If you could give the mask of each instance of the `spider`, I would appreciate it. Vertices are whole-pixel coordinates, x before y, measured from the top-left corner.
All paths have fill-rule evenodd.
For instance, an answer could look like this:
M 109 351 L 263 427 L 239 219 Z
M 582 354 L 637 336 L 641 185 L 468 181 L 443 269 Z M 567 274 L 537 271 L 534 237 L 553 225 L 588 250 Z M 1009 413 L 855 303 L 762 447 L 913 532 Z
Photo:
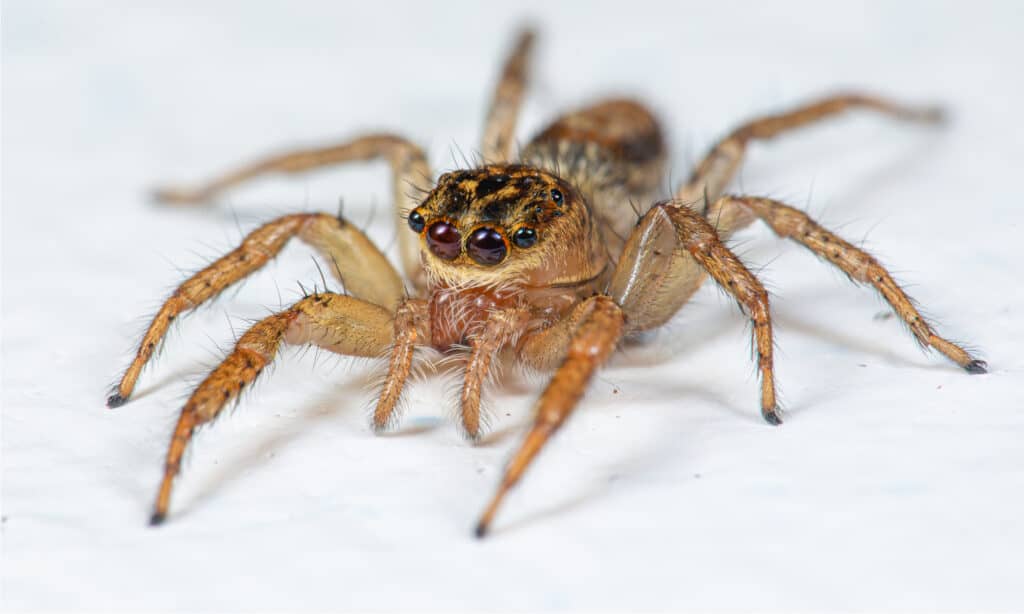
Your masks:
M 870 255 L 814 222 L 807 214 L 774 199 L 725 193 L 750 143 L 765 140 L 853 109 L 867 109 L 901 120 L 932 123 L 942 120 L 938 109 L 908 107 L 877 97 L 852 93 L 831 96 L 784 113 L 757 118 L 738 127 L 713 146 L 672 198 L 636 211 L 629 203 L 653 203 L 666 169 L 666 146 L 657 120 L 641 103 L 626 99 L 606 100 L 564 115 L 543 129 L 513 158 L 513 140 L 535 34 L 524 29 L 506 59 L 485 121 L 479 166 L 443 174 L 435 181 L 422 148 L 392 133 L 365 135 L 335 146 L 285 153 L 233 171 L 196 189 L 159 189 L 157 199 L 173 203 L 201 203 L 250 178 L 273 172 L 296 173 L 339 163 L 385 159 L 392 169 L 394 205 L 409 228 L 400 233 L 400 260 L 407 282 L 361 231 L 341 216 L 302 212 L 274 219 L 247 235 L 238 247 L 183 282 L 163 304 L 146 332 L 133 360 L 106 404 L 115 408 L 129 399 L 140 373 L 175 318 L 199 306 L 261 267 L 296 236 L 328 260 L 347 293 L 315 292 L 247 329 L 224 360 L 199 384 L 185 404 L 174 430 L 150 524 L 164 522 L 184 451 L 197 427 L 215 419 L 270 363 L 282 345 L 311 345 L 346 356 L 387 357 L 387 371 L 372 417 L 372 428 L 379 433 L 395 426 L 397 406 L 418 348 L 427 347 L 465 360 L 464 380 L 460 396 L 461 429 L 471 441 L 482 436 L 481 392 L 495 361 L 510 359 L 530 369 L 554 373 L 536 403 L 533 422 L 474 531 L 479 538 L 487 533 L 503 498 L 575 408 L 591 378 L 624 338 L 666 324 L 709 277 L 731 295 L 752 323 L 760 385 L 760 412 L 769 425 L 781 424 L 773 373 L 773 332 L 767 291 L 725 244 L 734 233 L 760 219 L 778 236 L 796 241 L 858 282 L 876 288 L 922 346 L 936 349 L 969 373 L 985 373 L 987 365 L 962 347 L 939 336 L 883 266 Z

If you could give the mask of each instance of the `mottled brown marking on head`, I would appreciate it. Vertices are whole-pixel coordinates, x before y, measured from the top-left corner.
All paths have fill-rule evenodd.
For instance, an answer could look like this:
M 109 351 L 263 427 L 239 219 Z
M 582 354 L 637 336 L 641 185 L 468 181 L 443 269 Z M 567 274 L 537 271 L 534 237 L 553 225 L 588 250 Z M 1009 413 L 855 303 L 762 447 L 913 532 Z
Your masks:
M 509 176 L 505 174 L 500 173 L 485 177 L 478 181 L 474 193 L 476 199 L 482 199 L 487 197 L 504 187 L 509 182 Z
M 572 202 L 585 207 L 581 198 L 565 198 L 564 195 L 575 195 L 573 188 L 556 176 L 531 167 L 516 165 L 489 165 L 481 168 L 451 172 L 442 176 L 435 188 L 416 211 L 423 215 L 429 228 L 432 221 L 443 218 L 467 231 L 482 224 L 505 229 L 522 224 L 546 225 L 563 215 Z M 563 194 L 563 200 L 560 205 L 551 194 Z
M 429 270 L 463 278 L 473 271 L 512 272 L 545 268 L 557 269 L 566 258 L 561 252 L 576 249 L 582 254 L 590 254 L 594 251 L 583 244 L 597 243 L 589 209 L 583 198 L 572 185 L 552 173 L 530 166 L 501 164 L 445 173 L 414 213 L 422 216 L 426 230 L 441 222 L 452 225 L 461 237 L 460 252 L 441 259 L 435 250 L 425 249 L 424 261 Z M 514 234 L 524 229 L 530 240 L 513 241 Z M 476 236 L 472 251 L 468 243 Z M 494 257 L 483 257 L 484 250 Z

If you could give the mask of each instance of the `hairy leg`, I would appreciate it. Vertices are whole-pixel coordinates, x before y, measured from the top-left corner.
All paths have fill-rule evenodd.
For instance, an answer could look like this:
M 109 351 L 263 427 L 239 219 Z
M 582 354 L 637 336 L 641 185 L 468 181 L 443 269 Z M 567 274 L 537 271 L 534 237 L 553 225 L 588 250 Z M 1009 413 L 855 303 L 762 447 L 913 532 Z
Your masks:
M 786 132 L 809 125 L 849 110 L 864 109 L 875 111 L 902 120 L 936 123 L 942 120 L 941 110 L 931 107 L 909 107 L 878 97 L 852 93 L 828 97 L 780 114 L 761 117 L 740 126 L 716 144 L 694 170 L 687 183 L 676 192 L 676 199 L 702 211 L 706 205 L 705 198 L 710 202 L 722 195 L 741 164 L 748 142 L 755 140 L 766 140 Z
M 330 264 L 330 268 L 353 296 L 392 310 L 404 296 L 404 287 L 400 277 L 381 252 L 353 225 L 327 214 L 293 214 L 269 222 L 247 235 L 239 247 L 217 260 L 182 283 L 164 303 L 148 328 L 132 362 L 121 379 L 115 393 L 108 398 L 107 405 L 115 408 L 129 399 L 143 368 L 161 342 L 174 319 L 216 296 L 225 289 L 260 268 L 278 253 L 292 237 L 297 237 L 316 248 Z
M 466 368 L 460 400 L 462 427 L 465 434 L 471 440 L 478 440 L 482 433 L 480 408 L 482 388 L 490 373 L 492 362 L 499 352 L 507 345 L 515 345 L 515 340 L 528 325 L 529 313 L 525 310 L 509 310 L 492 313 L 481 329 L 470 337 L 470 353 Z
M 624 313 L 609 296 L 596 296 L 586 301 L 573 313 L 580 319 L 572 335 L 563 361 L 537 402 L 534 423 L 520 448 L 509 463 L 496 493 L 479 520 L 476 530 L 477 537 L 485 536 L 503 498 L 518 481 L 537 454 L 559 427 L 563 424 L 582 396 L 591 377 L 612 353 L 624 330 Z
M 393 426 L 396 419 L 395 410 L 398 405 L 404 385 L 410 374 L 414 356 L 414 350 L 417 345 L 429 344 L 431 337 L 429 311 L 428 303 L 424 300 L 408 299 L 399 305 L 395 313 L 393 328 L 393 336 L 394 342 L 390 349 L 388 371 L 379 395 L 372 419 L 372 427 L 377 433 L 382 432 Z
M 751 319 L 761 381 L 761 414 L 769 424 L 779 424 L 773 369 L 773 337 L 767 292 L 759 281 L 721 241 L 713 227 L 699 214 L 686 207 L 669 204 L 657 204 L 646 214 L 629 240 L 610 283 L 609 293 L 624 310 L 627 320 L 627 333 L 650 329 L 667 321 L 693 294 L 708 274 L 726 291 L 736 299 L 741 309 Z
M 485 124 L 482 145 L 482 156 L 487 163 L 498 163 L 510 160 L 517 120 L 527 80 L 528 65 L 535 37 L 532 31 L 526 30 L 519 33 L 515 46 L 505 62 L 499 82 L 493 94 Z
M 192 189 L 168 188 L 156 190 L 155 195 L 159 201 L 178 204 L 195 204 L 209 201 L 225 190 L 258 176 L 276 173 L 299 173 L 326 166 L 348 162 L 381 159 L 389 161 L 392 171 L 394 208 L 402 215 L 407 214 L 433 185 L 432 173 L 425 155 L 420 147 L 401 137 L 388 134 L 375 134 L 359 137 L 344 143 L 327 147 L 294 151 L 272 156 L 229 172 Z M 417 288 L 422 288 L 425 281 L 418 255 L 418 246 L 413 235 L 400 231 L 399 238 L 403 269 Z
M 922 346 L 934 348 L 972 374 L 986 373 L 986 362 L 974 358 L 960 346 L 939 336 L 915 307 L 913 302 L 892 278 L 890 274 L 871 255 L 856 247 L 819 225 L 806 214 L 783 203 L 765 198 L 726 196 L 714 202 L 709 210 L 709 219 L 715 219 L 718 213 L 732 221 L 744 218 L 743 211 L 749 216 L 763 220 L 779 237 L 792 239 L 842 270 L 854 281 L 869 284 L 878 290 Z
M 195 390 L 183 408 L 173 434 L 166 458 L 164 472 L 150 524 L 160 524 L 167 515 L 173 481 L 180 469 L 182 456 L 197 427 L 214 420 L 228 403 L 237 398 L 243 388 L 250 385 L 275 356 L 281 344 L 311 344 L 340 354 L 370 357 L 379 356 L 392 342 L 391 314 L 383 308 L 351 297 L 329 293 L 321 293 L 306 297 L 287 310 L 271 316 L 257 323 L 239 338 L 232 352 L 207 377 Z

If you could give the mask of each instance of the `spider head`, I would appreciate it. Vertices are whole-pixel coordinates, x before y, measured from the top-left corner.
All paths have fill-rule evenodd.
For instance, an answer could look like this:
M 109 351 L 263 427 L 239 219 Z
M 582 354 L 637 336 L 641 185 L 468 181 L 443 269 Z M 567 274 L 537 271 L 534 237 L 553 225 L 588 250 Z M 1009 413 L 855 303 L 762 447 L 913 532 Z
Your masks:
M 577 267 L 579 258 L 566 258 L 566 252 L 588 254 L 587 243 L 594 233 L 589 210 L 578 191 L 559 177 L 536 168 L 518 165 L 490 165 L 475 169 L 444 173 L 422 204 L 408 213 L 407 221 L 410 229 L 420 235 L 422 259 L 429 272 L 454 283 L 477 285 L 531 278 L 537 281 L 539 271 L 555 273 L 572 261 Z

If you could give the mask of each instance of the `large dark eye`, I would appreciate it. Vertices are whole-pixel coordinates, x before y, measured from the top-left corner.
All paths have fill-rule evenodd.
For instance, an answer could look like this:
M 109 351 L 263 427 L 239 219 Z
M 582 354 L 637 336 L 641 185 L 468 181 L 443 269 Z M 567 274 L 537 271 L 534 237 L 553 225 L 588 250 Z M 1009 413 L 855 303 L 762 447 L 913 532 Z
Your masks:
M 553 189 L 550 193 L 551 199 L 559 206 L 563 205 L 564 198 L 562 193 L 558 189 Z
M 441 221 L 433 224 L 427 231 L 427 244 L 432 253 L 442 259 L 451 260 L 457 258 L 461 251 L 461 235 L 455 227 L 447 222 Z
M 531 228 L 521 228 L 515 232 L 512 238 L 514 244 L 521 248 L 528 248 L 534 245 L 537 240 L 537 234 L 535 230 Z
M 425 221 L 423 217 L 419 212 L 414 210 L 410 213 L 408 217 L 408 221 L 409 227 L 413 230 L 418 233 L 422 231 L 425 225 Z
M 467 241 L 467 251 L 472 259 L 480 264 L 487 265 L 493 265 L 502 261 L 506 255 L 507 249 L 502 235 L 496 230 L 489 228 L 480 228 L 473 232 Z

